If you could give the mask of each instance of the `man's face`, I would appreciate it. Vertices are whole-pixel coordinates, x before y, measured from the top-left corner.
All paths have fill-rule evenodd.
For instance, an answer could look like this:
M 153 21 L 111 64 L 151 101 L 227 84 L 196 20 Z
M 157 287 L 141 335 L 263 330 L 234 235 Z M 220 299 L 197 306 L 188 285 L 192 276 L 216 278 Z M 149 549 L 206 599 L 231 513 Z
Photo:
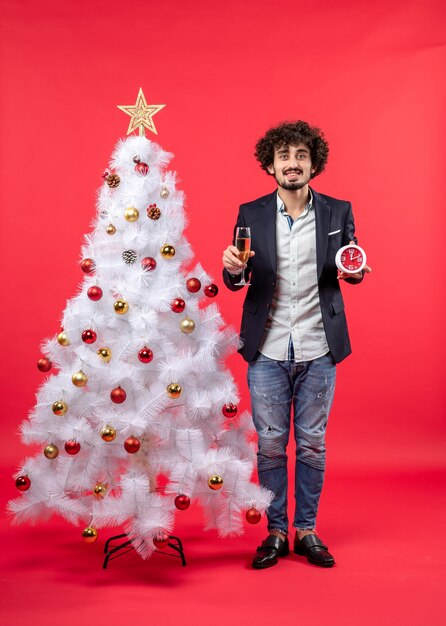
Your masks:
M 310 152 L 308 147 L 305 144 L 301 143 L 297 145 L 286 145 L 275 148 L 274 155 L 274 161 L 268 168 L 269 173 L 273 174 L 279 187 L 289 190 L 295 190 L 300 189 L 307 185 L 315 169 L 312 165 Z

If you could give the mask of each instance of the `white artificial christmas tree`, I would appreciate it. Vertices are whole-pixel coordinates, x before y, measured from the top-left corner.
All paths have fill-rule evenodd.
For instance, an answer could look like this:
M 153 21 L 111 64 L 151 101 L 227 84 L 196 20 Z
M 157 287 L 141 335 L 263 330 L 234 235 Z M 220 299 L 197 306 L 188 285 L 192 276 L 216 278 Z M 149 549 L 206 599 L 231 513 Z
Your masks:
M 37 393 L 37 403 L 21 429 L 24 443 L 42 445 L 42 453 L 25 460 L 16 476 L 16 487 L 24 493 L 8 505 L 17 522 L 43 518 L 57 512 L 71 522 L 87 525 L 82 534 L 87 542 L 96 540 L 99 528 L 121 525 L 141 557 L 148 557 L 173 529 L 175 509 L 186 509 L 194 498 L 206 511 L 206 528 L 216 527 L 221 535 L 242 533 L 244 516 L 256 523 L 271 501 L 272 494 L 251 481 L 256 451 L 248 440 L 252 422 L 249 414 L 237 415 L 238 391 L 230 372 L 225 368 L 224 358 L 238 348 L 238 336 L 233 328 L 226 327 L 213 298 L 219 290 L 199 264 L 187 273 L 193 254 L 183 234 L 185 222 L 183 193 L 176 189 L 175 173 L 165 169 L 172 156 L 144 136 L 132 136 L 117 143 L 100 192 L 92 232 L 85 237 L 80 268 L 86 273 L 77 295 L 66 303 L 60 335 L 45 342 L 39 369 L 52 372 Z M 157 476 L 167 476 L 166 486 L 157 489 Z

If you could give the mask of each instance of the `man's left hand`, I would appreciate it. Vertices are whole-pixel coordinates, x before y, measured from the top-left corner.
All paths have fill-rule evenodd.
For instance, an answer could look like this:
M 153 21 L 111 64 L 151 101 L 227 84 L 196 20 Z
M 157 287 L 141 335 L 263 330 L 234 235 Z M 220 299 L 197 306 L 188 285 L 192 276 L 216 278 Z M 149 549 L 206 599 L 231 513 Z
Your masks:
M 364 273 L 369 273 L 373 270 L 372 269 L 369 265 L 366 264 L 361 272 L 353 273 L 355 274 L 350 274 L 345 272 L 339 271 L 337 276 L 338 280 L 344 280 L 350 278 L 356 279 L 359 280 L 363 277 Z M 354 241 L 349 241 L 350 245 L 356 245 Z

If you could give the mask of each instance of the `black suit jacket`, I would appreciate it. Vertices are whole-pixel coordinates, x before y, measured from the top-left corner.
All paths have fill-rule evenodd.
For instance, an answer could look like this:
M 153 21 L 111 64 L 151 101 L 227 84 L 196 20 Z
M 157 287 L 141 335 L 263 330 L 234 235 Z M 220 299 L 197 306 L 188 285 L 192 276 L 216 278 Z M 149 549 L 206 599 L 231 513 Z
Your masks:
M 262 338 L 273 296 L 276 280 L 276 233 L 277 191 L 240 206 L 236 226 L 251 226 L 251 248 L 256 253 L 249 261 L 245 274 L 251 278 L 244 303 L 240 335 L 243 344 L 239 351 L 247 362 L 252 361 L 256 354 Z M 350 202 L 336 199 L 316 192 L 312 188 L 316 225 L 316 244 L 318 285 L 322 316 L 327 341 L 334 360 L 340 362 L 351 353 L 350 343 L 342 295 L 337 276 L 335 257 L 337 250 L 351 241 L 356 241 L 353 215 Z M 225 268 L 223 278 L 227 287 L 234 291 L 243 288 L 235 285 L 239 280 L 239 276 L 232 277 Z M 362 280 L 348 279 L 348 282 L 357 283 Z

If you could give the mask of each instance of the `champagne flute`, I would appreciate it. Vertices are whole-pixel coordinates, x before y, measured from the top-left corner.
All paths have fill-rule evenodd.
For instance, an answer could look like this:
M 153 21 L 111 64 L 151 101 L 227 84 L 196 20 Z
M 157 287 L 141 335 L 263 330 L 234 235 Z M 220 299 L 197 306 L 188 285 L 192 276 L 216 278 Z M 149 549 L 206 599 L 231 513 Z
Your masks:
M 245 264 L 247 263 L 250 255 L 251 237 L 251 232 L 249 227 L 237 227 L 236 234 L 235 245 L 238 251 L 238 257 L 241 262 Z M 243 269 L 241 274 L 240 281 L 234 284 L 238 286 L 243 286 L 247 285 L 245 278 L 245 270 Z

